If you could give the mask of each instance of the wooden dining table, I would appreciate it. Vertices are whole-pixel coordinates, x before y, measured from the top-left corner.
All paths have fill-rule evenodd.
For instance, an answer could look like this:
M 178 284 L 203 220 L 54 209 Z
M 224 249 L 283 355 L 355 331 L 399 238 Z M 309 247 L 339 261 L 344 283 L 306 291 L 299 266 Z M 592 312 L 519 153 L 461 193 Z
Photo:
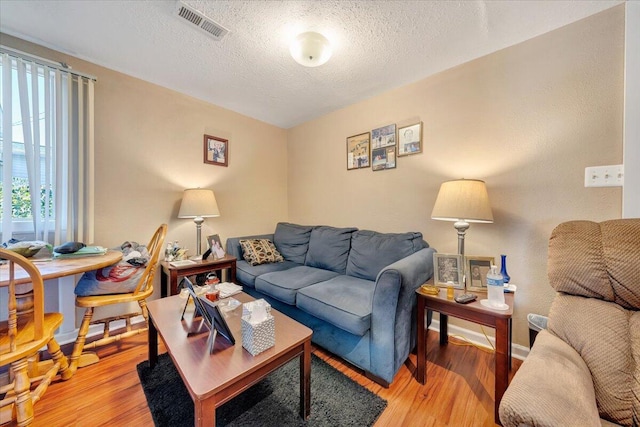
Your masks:
M 109 266 L 119 262 L 122 258 L 122 252 L 114 250 L 109 250 L 103 255 L 84 256 L 76 258 L 56 258 L 37 256 L 30 258 L 42 275 L 45 285 L 45 310 L 60 312 L 64 315 L 64 320 L 56 336 L 58 342 L 74 341 L 76 336 L 75 315 L 75 300 L 74 289 L 76 284 L 75 275 Z M 24 270 L 16 266 L 15 272 L 16 284 L 23 284 L 30 283 L 29 277 Z M 0 265 L 0 287 L 8 286 L 9 277 L 8 264 Z

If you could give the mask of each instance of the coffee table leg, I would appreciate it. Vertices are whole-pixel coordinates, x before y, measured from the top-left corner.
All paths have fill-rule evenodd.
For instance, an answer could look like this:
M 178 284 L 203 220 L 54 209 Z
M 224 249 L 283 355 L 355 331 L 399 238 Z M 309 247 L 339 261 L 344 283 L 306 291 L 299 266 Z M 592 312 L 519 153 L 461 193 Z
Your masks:
M 201 400 L 194 400 L 194 425 L 198 427 L 214 427 L 216 422 L 215 411 L 215 398 L 210 398 L 203 401 Z
M 311 346 L 309 340 L 304 343 L 304 350 L 300 357 L 300 415 L 302 419 L 307 420 L 310 415 L 311 398 L 310 391 L 311 358 Z
M 158 355 L 158 333 L 156 328 L 151 317 L 149 315 L 148 324 L 148 352 L 149 364 L 152 369 L 157 363 Z

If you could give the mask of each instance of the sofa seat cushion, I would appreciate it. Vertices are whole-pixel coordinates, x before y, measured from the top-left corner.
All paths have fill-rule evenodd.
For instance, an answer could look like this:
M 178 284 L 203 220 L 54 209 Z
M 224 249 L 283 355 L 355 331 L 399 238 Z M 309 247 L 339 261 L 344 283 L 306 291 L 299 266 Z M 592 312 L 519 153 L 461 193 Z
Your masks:
M 385 267 L 422 249 L 429 246 L 423 239 L 422 234 L 418 232 L 396 233 L 383 233 L 367 230 L 360 230 L 353 233 L 348 261 L 345 274 L 367 280 L 375 281 L 379 272 Z
M 303 288 L 321 282 L 328 280 L 338 275 L 337 273 L 329 271 L 306 266 L 299 266 L 283 271 L 277 271 L 261 275 L 255 279 L 255 288 L 259 291 L 290 305 L 296 305 L 296 293 Z
M 375 288 L 375 282 L 342 275 L 330 280 L 300 289 L 297 296 L 297 307 L 310 314 L 346 331 L 359 336 L 364 336 L 370 328 L 373 296 Z
M 277 263 L 269 263 L 253 266 L 246 261 L 242 260 L 238 260 L 236 264 L 236 275 L 237 281 L 250 287 L 255 287 L 255 281 L 256 277 L 267 273 L 287 270 L 301 265 L 290 261 L 286 261 Z
M 277 249 L 285 260 L 294 262 L 300 264 L 304 264 L 308 248 L 310 236 L 313 227 L 281 222 L 276 225 L 273 241 Z

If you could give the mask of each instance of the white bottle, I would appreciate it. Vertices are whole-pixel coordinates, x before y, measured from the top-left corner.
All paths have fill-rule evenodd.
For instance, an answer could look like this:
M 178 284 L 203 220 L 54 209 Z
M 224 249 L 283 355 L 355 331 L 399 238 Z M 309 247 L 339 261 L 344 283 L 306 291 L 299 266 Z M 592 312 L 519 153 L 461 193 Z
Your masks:
M 505 304 L 504 293 L 504 286 L 503 277 L 498 271 L 496 265 L 491 265 L 490 271 L 487 275 L 487 281 L 488 295 L 489 305 L 498 308 L 503 308 Z

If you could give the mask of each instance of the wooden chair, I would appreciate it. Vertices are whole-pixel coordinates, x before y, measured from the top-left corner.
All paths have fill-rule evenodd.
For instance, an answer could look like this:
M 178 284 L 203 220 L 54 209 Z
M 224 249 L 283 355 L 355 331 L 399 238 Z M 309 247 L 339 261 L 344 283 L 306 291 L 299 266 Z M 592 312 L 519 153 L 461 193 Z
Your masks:
M 8 273 L 7 320 L 0 322 L 0 367 L 9 366 L 10 382 L 7 386 L 0 387 L 0 396 L 5 396 L 0 402 L 0 417 L 1 421 L 16 420 L 19 427 L 31 424 L 34 418 L 34 405 L 42 396 L 55 376 L 68 368 L 68 362 L 54 338 L 54 331 L 63 323 L 63 315 L 59 313 L 44 313 L 44 286 L 41 274 L 30 260 L 12 251 L 0 249 L 0 258 L 7 260 L 9 264 Z M 15 266 L 25 270 L 29 276 L 33 287 L 33 309 L 19 313 L 16 300 Z M 38 362 L 38 351 L 46 345 L 54 361 Z M 39 381 L 35 390 L 31 391 L 31 384 Z M 0 281 L 7 281 L 7 277 L 2 277 Z M 4 296 L 0 300 L 4 301 Z
M 82 367 L 98 362 L 98 356 L 94 353 L 83 351 L 111 343 L 148 331 L 148 313 L 146 305 L 146 299 L 153 294 L 153 282 L 160 255 L 163 251 L 163 244 L 167 230 L 167 225 L 163 224 L 156 230 L 147 247 L 150 257 L 145 269 L 135 288 L 132 293 L 87 296 L 77 296 L 75 306 L 85 308 L 84 315 L 72 353 L 69 359 L 70 367 L 64 378 L 73 375 L 78 367 Z M 97 320 L 93 320 L 94 309 L 98 307 L 129 302 L 137 302 L 141 309 L 141 313 L 137 312 Z M 90 324 L 104 324 L 103 337 L 88 344 L 85 343 Z M 126 331 L 116 335 L 110 335 L 109 326 L 111 322 L 122 319 L 126 320 Z M 142 314 L 147 324 L 146 327 L 133 330 L 131 326 L 131 318 L 138 316 Z

